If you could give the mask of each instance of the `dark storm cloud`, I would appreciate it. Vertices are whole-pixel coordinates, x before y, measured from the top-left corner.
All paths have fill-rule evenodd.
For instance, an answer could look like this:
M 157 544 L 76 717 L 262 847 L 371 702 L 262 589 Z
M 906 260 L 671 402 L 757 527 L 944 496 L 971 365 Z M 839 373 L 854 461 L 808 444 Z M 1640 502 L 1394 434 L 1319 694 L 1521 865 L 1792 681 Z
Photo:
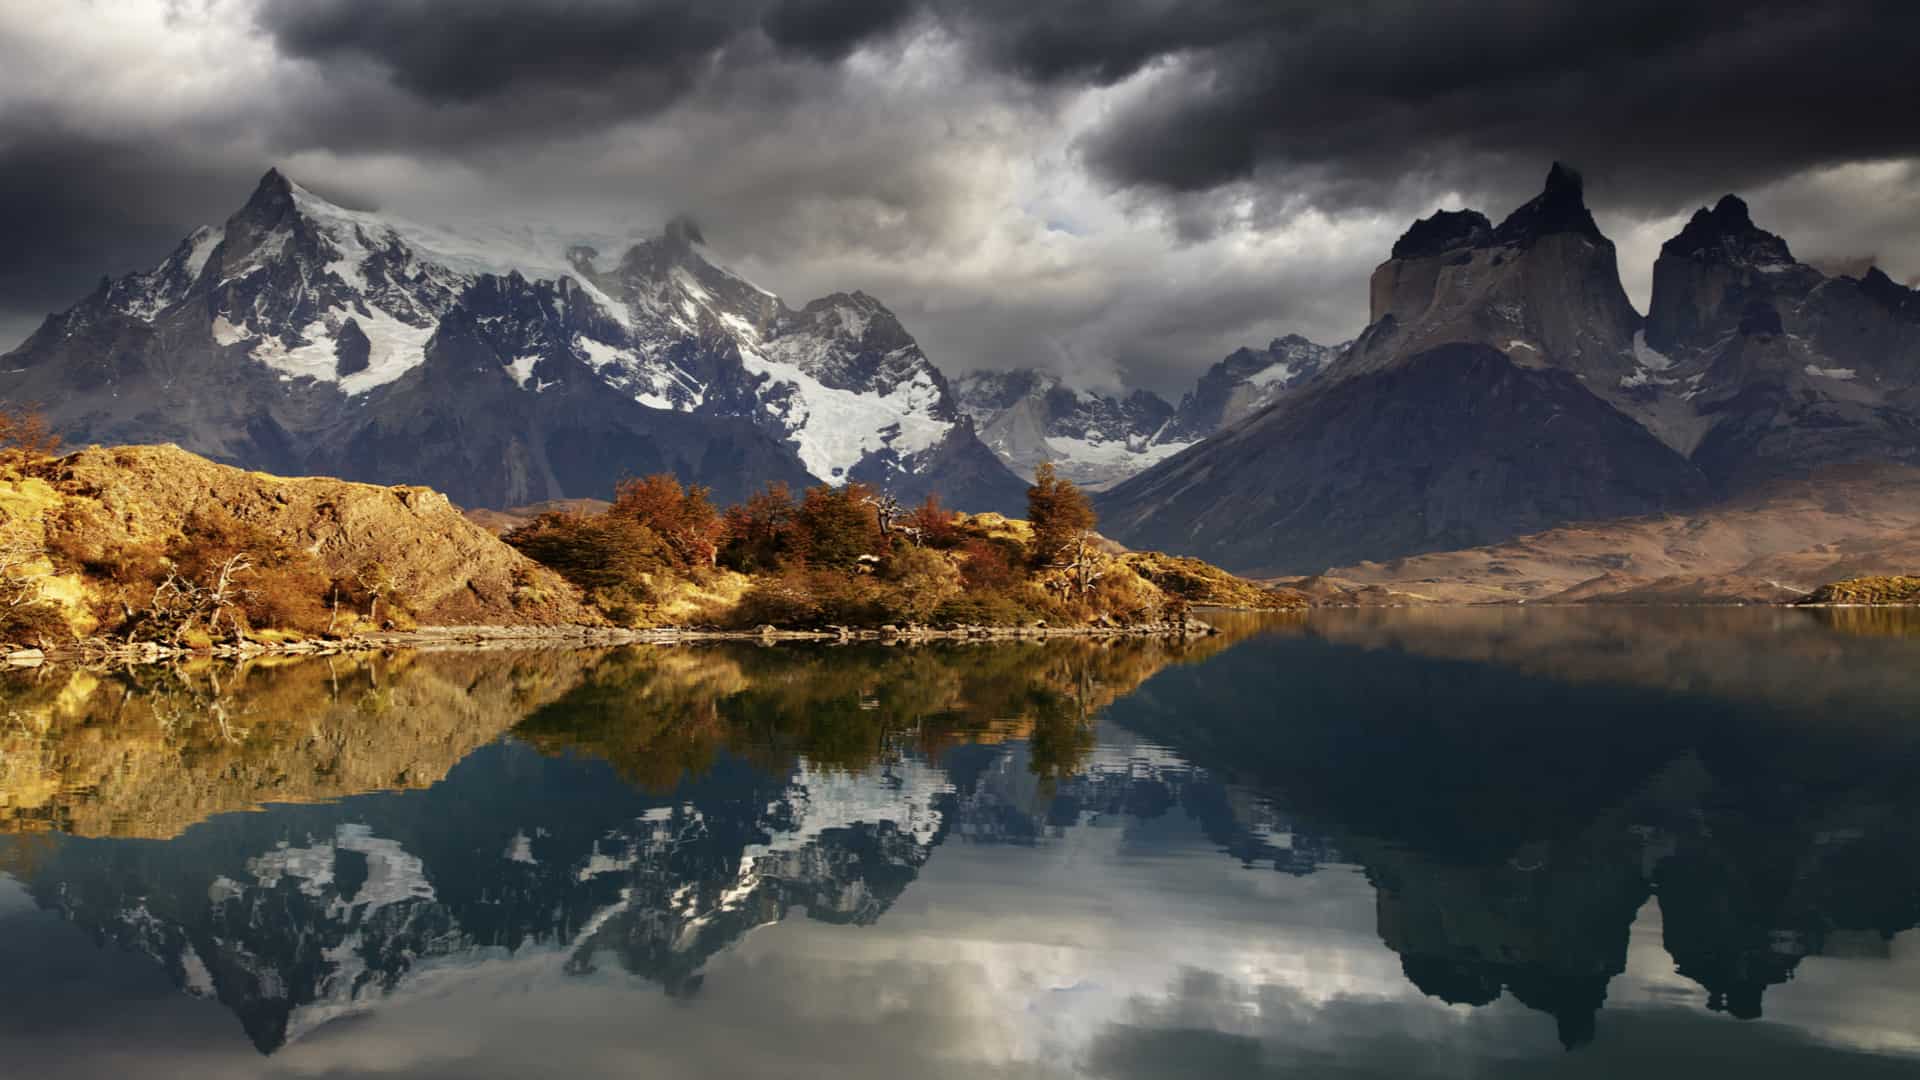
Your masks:
M 1229 44 L 1250 35 L 1283 31 L 1301 23 L 1313 7 L 1283 0 L 1250 3 L 1243 0 L 1082 0 L 932 0 L 944 23 L 969 42 L 986 63 L 1043 83 L 1085 81 L 1103 85 L 1120 81 L 1158 57 Z
M 1546 4 L 1524 0 L 1429 4 L 1368 0 L 1346 4 L 1266 7 L 1256 26 L 1198 51 L 1188 49 L 1154 90 L 1093 135 L 1087 149 L 1094 166 L 1118 182 L 1190 192 L 1257 178 L 1313 191 L 1318 204 L 1377 204 L 1381 184 L 1411 169 L 1469 189 L 1492 163 L 1523 163 L 1529 177 L 1557 157 L 1573 160 L 1606 179 L 1608 195 L 1623 203 L 1659 209 L 1715 191 L 1761 184 L 1814 165 L 1919 152 L 1920 6 L 1903 0 L 1621 0 L 1606 4 Z M 1217 18 L 1213 3 L 1144 4 L 1170 27 Z M 1110 58 L 1124 68 L 1143 64 L 1137 48 L 1121 41 Z M 1079 50 L 1064 48 L 1051 55 L 1060 63 L 1089 64 Z
M 663 105 L 685 93 L 720 50 L 761 30 L 773 47 L 823 60 L 838 60 L 867 38 L 897 28 L 911 12 L 911 0 L 565 0 L 548 3 L 467 2 L 463 0 L 270 0 L 259 12 L 259 22 L 286 54 L 324 61 L 369 60 L 388 72 L 396 85 L 434 101 L 469 101 L 526 87 L 625 88 L 623 103 L 635 113 Z M 646 75 L 646 91 L 631 93 L 636 75 Z
M 182 221 L 217 220 L 232 209 L 220 205 L 228 193 L 219 165 L 182 160 L 166 148 L 105 141 L 57 131 L 0 132 L 0 352 L 12 347 L 50 311 L 66 308 L 103 275 L 116 275 L 150 266 L 183 238 Z
M 283 52 L 323 63 L 370 63 L 397 87 L 430 103 L 488 103 L 509 112 L 491 119 L 524 130 L 589 126 L 656 110 L 682 98 L 713 70 L 760 66 L 791 57 L 832 62 L 925 16 L 974 56 L 982 74 L 1056 89 L 1111 85 L 1152 67 L 1156 83 L 1085 134 L 1084 157 L 1110 183 L 1179 196 L 1251 181 L 1285 214 L 1304 207 L 1335 212 L 1399 207 L 1413 189 L 1462 191 L 1502 202 L 1522 200 L 1550 160 L 1570 159 L 1589 171 L 1599 197 L 1625 209 L 1666 211 L 1732 188 L 1749 189 L 1815 165 L 1920 152 L 1920 79 L 1920 5 L 1903 0 L 1636 0 L 1578 5 L 1516 0 L 1458 3 L 1175 0 L 578 0 L 514 4 L 449 0 L 268 0 L 258 18 Z M 484 140 L 486 124 L 423 122 L 420 135 L 439 144 Z M 391 129 L 340 128 L 340 138 L 405 140 Z M 1176 212 L 1187 225 L 1207 216 L 1184 207 Z
M 894 30 L 905 22 L 914 11 L 914 0 L 779 0 L 768 8 L 761 21 L 761 27 L 775 45 L 823 60 L 841 60 L 866 39 Z

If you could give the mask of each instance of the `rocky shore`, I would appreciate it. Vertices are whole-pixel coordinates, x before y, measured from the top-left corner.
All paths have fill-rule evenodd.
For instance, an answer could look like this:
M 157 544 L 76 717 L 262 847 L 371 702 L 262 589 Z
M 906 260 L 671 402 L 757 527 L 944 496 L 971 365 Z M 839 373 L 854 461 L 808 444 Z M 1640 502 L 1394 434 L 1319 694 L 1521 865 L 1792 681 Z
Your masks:
M 192 658 L 246 659 L 269 656 L 321 656 L 397 650 L 459 650 L 497 648 L 587 648 L 734 641 L 774 644 L 800 642 L 848 643 L 858 641 L 902 645 L 950 641 L 975 642 L 1065 638 L 1200 637 L 1216 633 L 1215 627 L 1191 616 L 1185 620 L 1128 624 L 989 626 L 978 625 L 934 626 L 907 624 L 872 627 L 831 626 L 815 629 L 781 629 L 769 625 L 745 631 L 695 627 L 622 628 L 582 625 L 520 626 L 481 625 L 424 627 L 413 630 L 369 633 L 334 639 L 229 641 L 198 649 L 148 642 L 83 641 L 48 650 L 19 648 L 0 656 L 8 666 L 27 667 L 61 663 L 108 665 L 156 663 Z

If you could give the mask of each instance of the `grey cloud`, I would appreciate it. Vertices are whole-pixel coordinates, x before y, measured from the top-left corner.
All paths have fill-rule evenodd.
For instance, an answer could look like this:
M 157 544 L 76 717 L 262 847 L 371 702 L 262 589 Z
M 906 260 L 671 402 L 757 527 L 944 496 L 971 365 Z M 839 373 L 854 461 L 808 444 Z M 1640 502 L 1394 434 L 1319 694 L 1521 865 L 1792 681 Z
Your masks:
M 866 38 L 896 29 L 911 11 L 912 0 L 574 0 L 562 3 L 468 3 L 453 0 L 267 0 L 257 18 L 284 53 L 325 62 L 347 57 L 373 63 L 387 72 L 398 86 L 431 100 L 465 102 L 532 87 L 565 87 L 597 94 L 618 86 L 620 103 L 637 113 L 662 106 L 688 92 L 717 52 L 762 30 L 774 46 L 823 60 L 838 60 Z
M 777 0 L 761 18 L 761 28 L 777 46 L 806 54 L 820 60 L 840 60 L 865 40 L 894 30 L 907 21 L 914 9 L 914 0 Z
M 1339 199 L 1348 184 L 1365 189 L 1409 168 L 1430 168 L 1456 187 L 1479 189 L 1488 163 L 1510 162 L 1530 175 L 1554 158 L 1577 160 L 1594 176 L 1610 178 L 1604 196 L 1642 208 L 1667 210 L 1709 192 L 1755 186 L 1819 164 L 1920 152 L 1920 131 L 1908 119 L 1920 105 L 1920 85 L 1909 74 L 1920 61 L 1920 8 L 1882 0 L 1691 0 L 1640 0 L 1604 5 L 1553 5 L 1518 2 L 1430 6 L 1373 0 L 1324 7 L 1309 21 L 1283 6 L 1253 32 L 1185 57 L 1156 88 L 1097 132 L 1087 148 L 1091 162 L 1117 182 L 1188 192 L 1251 180 L 1292 188 L 1304 181 L 1321 198 Z

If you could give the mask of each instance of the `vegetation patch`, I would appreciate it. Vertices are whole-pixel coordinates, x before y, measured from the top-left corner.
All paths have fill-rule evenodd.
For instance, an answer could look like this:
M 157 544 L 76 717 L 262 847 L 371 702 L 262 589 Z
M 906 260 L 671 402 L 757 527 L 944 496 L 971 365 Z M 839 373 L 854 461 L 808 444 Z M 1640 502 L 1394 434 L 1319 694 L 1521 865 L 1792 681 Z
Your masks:
M 1920 576 L 1903 576 L 1874 576 L 1849 579 L 1824 585 L 1797 602 L 1803 604 L 1893 605 L 1898 604 L 1920 604 Z
M 1195 605 L 1277 610 L 1303 609 L 1309 606 L 1308 598 L 1296 590 L 1268 588 L 1230 573 L 1199 559 L 1152 552 L 1128 552 L 1120 558 L 1126 566 L 1170 595 L 1178 596 Z

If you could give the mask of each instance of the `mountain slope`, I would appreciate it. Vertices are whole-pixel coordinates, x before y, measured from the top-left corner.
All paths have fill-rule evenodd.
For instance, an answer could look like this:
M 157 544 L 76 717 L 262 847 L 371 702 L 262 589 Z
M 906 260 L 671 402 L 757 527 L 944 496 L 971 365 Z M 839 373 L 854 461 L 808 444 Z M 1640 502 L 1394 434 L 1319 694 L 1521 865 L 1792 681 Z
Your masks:
M 677 221 L 603 267 L 600 253 L 622 243 L 501 228 L 463 234 L 339 207 L 271 171 L 224 228 L 198 230 L 155 270 L 108 282 L 0 361 L 0 396 L 44 403 L 55 426 L 72 441 L 174 441 L 225 461 L 288 472 L 343 469 L 350 478 L 432 480 L 464 504 L 504 504 L 606 494 L 617 477 L 667 467 L 731 500 L 769 481 L 842 483 L 855 473 L 909 497 L 937 487 L 963 508 L 1013 509 L 1024 487 L 1010 472 L 983 470 L 964 444 L 975 441 L 942 376 L 883 304 L 863 294 L 836 294 L 797 309 L 705 259 L 697 229 Z M 972 461 L 953 479 L 939 474 L 939 462 Z
M 1564 372 L 1520 366 L 1485 345 L 1437 346 L 1398 365 L 1329 382 L 1238 425 L 1112 491 L 1100 503 L 1104 529 L 1129 545 L 1193 554 L 1243 572 L 1309 572 L 1371 552 L 1381 556 L 1473 546 L 1569 520 L 1647 513 L 1700 498 L 1705 483 L 1686 461 Z
M 1724 504 L 1692 512 L 1568 524 L 1493 545 L 1356 564 L 1328 570 L 1315 590 L 1378 587 L 1407 600 L 1422 597 L 1441 602 L 1539 601 L 1544 599 L 1623 601 L 1660 598 L 1666 601 L 1775 600 L 1794 596 L 1839 577 L 1920 569 L 1920 469 L 1888 463 L 1817 467 L 1804 476 L 1777 481 Z

